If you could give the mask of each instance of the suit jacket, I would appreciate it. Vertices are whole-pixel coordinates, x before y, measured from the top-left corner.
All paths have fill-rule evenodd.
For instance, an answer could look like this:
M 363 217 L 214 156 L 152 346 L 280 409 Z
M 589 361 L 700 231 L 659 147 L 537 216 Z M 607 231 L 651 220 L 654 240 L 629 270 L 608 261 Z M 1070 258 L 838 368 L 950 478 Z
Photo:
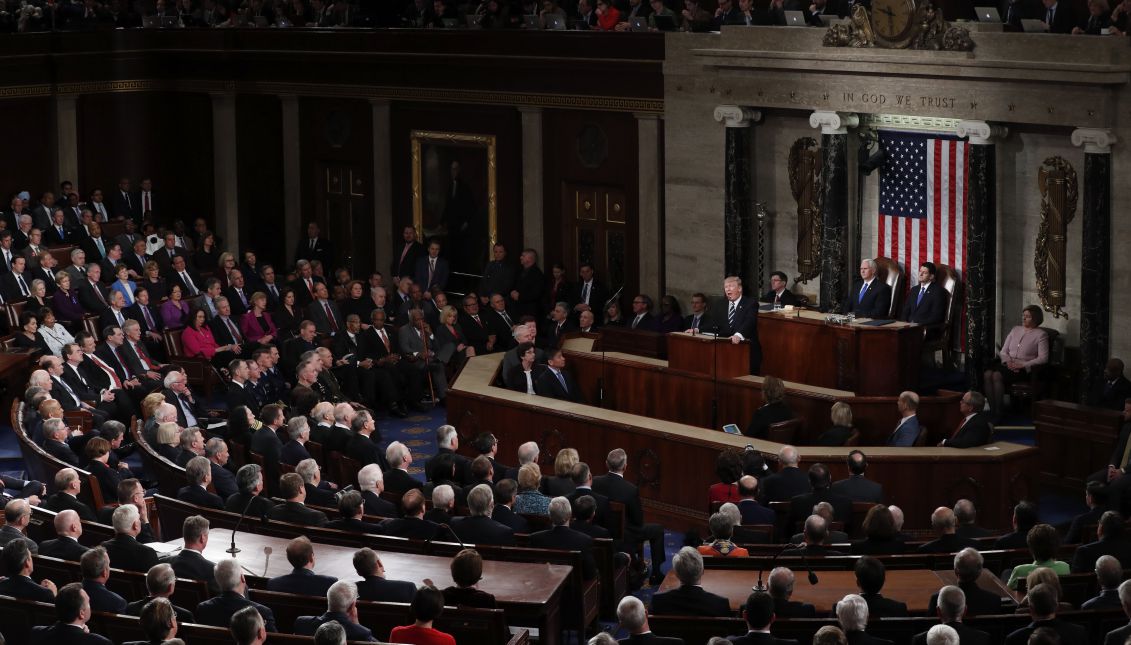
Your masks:
M 636 322 L 636 315 L 631 313 L 625 317 L 625 326 L 628 328 L 643 331 L 657 332 L 659 328 L 659 318 L 650 312 L 645 312 L 639 322 L 633 327 L 634 322 Z
M 917 415 L 913 415 L 898 426 L 887 439 L 886 445 L 896 447 L 912 447 L 917 439 L 921 429 Z
M 451 525 L 454 533 L 466 544 L 481 544 L 505 546 L 514 546 L 516 543 L 513 529 L 506 525 L 485 516 L 455 517 Z
M 502 314 L 490 308 L 481 311 L 481 316 L 486 323 L 489 333 L 496 335 L 496 351 L 505 351 L 515 346 L 515 342 L 512 334 L 512 326 L 508 324 Z M 517 318 L 508 311 L 507 315 L 511 320 L 511 322 L 517 324 Z
M 741 514 L 742 520 L 742 524 L 775 524 L 775 512 L 771 509 L 761 505 L 756 500 L 750 499 L 743 499 L 736 503 Z
M 1049 29 L 1049 33 L 1063 34 L 1067 34 L 1071 33 L 1073 28 L 1077 26 L 1077 21 L 1074 15 L 1071 4 L 1067 2 L 1058 2 L 1055 6 L 1052 22 L 1048 24 Z M 1039 16 L 1041 20 L 1047 20 L 1047 12 Z
M 982 446 L 990 442 L 992 430 L 987 414 L 979 412 L 969 419 L 957 432 L 952 438 L 946 440 L 944 446 L 955 448 L 966 448 Z
M 123 613 L 124 615 L 139 616 L 144 606 L 156 598 L 151 596 L 128 603 Z M 176 605 L 172 606 L 179 625 L 183 622 L 192 623 L 197 622 L 192 612 Z
M 960 622 L 954 621 L 942 623 L 955 629 L 959 636 L 959 642 L 963 645 L 989 645 L 990 641 L 990 635 L 986 633 L 968 626 Z M 927 645 L 927 630 L 914 636 L 912 640 L 912 645 Z
M 539 395 L 566 401 L 579 402 L 581 398 L 578 384 L 569 371 L 560 372 L 567 385 L 568 389 L 563 388 L 560 381 L 551 369 L 545 369 L 538 376 L 535 382 L 535 390 Z
M 1069 528 L 1064 540 L 1064 544 L 1085 544 L 1096 537 L 1094 530 L 1090 535 L 1083 535 L 1084 528 L 1088 526 L 1097 525 L 1102 515 L 1107 509 L 1102 506 L 1098 506 L 1074 517 Z
M 403 493 L 414 488 L 419 489 L 423 488 L 422 484 L 411 475 L 405 471 L 400 469 L 391 469 L 384 473 L 384 478 L 385 490 L 399 493 Z
M 348 531 L 358 533 L 380 534 L 381 530 L 379 525 L 352 518 L 342 518 L 329 522 L 325 527 L 343 531 Z
M 376 641 L 369 629 L 349 619 L 347 615 L 341 612 L 328 612 L 318 616 L 301 616 L 295 619 L 294 631 L 295 635 L 314 635 L 315 631 L 325 622 L 336 621 L 343 627 L 346 637 L 349 641 Z
M 316 260 L 320 261 L 329 273 L 329 268 L 334 266 L 335 256 L 333 242 L 322 236 L 317 237 L 313 250 L 311 247 L 311 241 L 309 237 L 304 236 L 298 243 L 296 247 L 294 256 L 296 260 L 303 259 L 310 261 Z
M 1111 555 L 1121 562 L 1131 562 L 1131 546 L 1126 537 L 1116 538 L 1107 538 L 1078 546 L 1071 562 L 1071 569 L 1073 573 L 1084 573 L 1093 571 L 1098 558 L 1104 555 Z
M 182 297 L 186 300 L 194 297 L 189 290 L 180 274 L 169 269 L 165 274 L 169 290 L 174 285 L 180 286 L 182 293 Z M 186 267 L 185 271 L 188 275 L 194 286 L 198 295 L 203 292 L 205 285 L 200 276 L 190 269 Z M 160 258 L 168 256 L 162 251 L 158 251 L 154 256 L 160 264 Z
M 94 512 L 84 503 L 69 494 L 61 492 L 56 492 L 49 497 L 43 505 L 45 509 L 53 511 L 57 513 L 64 510 L 75 510 L 83 521 L 99 522 Z
M 304 525 L 323 526 L 328 522 L 326 515 L 320 511 L 307 508 L 302 503 L 292 502 L 284 502 L 277 505 L 267 512 L 267 517 L 270 519 Z
M 767 437 L 769 426 L 781 422 L 793 419 L 794 415 L 787 405 L 781 400 L 761 406 L 756 410 L 744 432 L 745 436 L 762 439 Z
M 1030 624 L 1009 634 L 1005 641 L 1005 645 L 1025 645 L 1033 631 L 1040 627 L 1047 627 L 1060 634 L 1060 642 L 1064 645 L 1084 644 L 1088 642 L 1088 631 L 1084 626 L 1068 622 L 1057 618 L 1049 620 L 1031 622 Z
M 926 325 L 938 324 L 944 321 L 946 312 L 947 294 L 943 287 L 932 282 L 924 288 L 921 284 L 916 286 L 909 292 L 903 308 L 901 319 L 910 322 Z M 920 291 L 924 291 L 921 302 L 919 300 Z
M 302 443 L 292 439 L 283 445 L 281 453 L 281 462 L 295 467 L 299 462 L 310 457 L 309 453 Z
M 589 536 L 566 526 L 555 526 L 550 529 L 530 534 L 529 542 L 531 547 L 578 551 L 582 553 L 582 571 L 584 579 L 589 580 L 596 578 L 597 574 L 596 564 L 591 551 L 593 539 Z
M 260 518 L 265 517 L 274 505 L 267 496 L 263 495 L 252 497 L 245 493 L 239 492 L 225 500 L 225 510 L 236 514 L 245 513 L 246 507 L 246 517 Z
M 847 306 L 847 312 L 855 313 L 857 317 L 863 317 L 879 319 L 887 319 L 889 315 L 892 299 L 892 293 L 889 285 L 875 276 L 864 293 L 860 293 L 864 285 L 863 281 L 856 281 L 848 295 Z
M 305 310 L 306 318 L 314 323 L 319 334 L 328 336 L 336 332 L 331 326 L 322 302 L 316 301 L 312 301 L 306 306 Z M 345 321 L 340 310 L 335 302 L 328 300 L 324 302 L 329 306 L 336 325 L 337 331 L 343 330 L 345 326 Z
M 1122 645 L 1126 642 L 1127 638 L 1131 637 L 1131 624 L 1129 624 L 1112 631 L 1107 634 L 1104 640 L 1104 645 Z
M 812 604 L 788 600 L 784 598 L 774 597 L 774 613 L 778 619 L 787 618 L 811 618 L 816 617 L 816 612 L 815 608 Z
M 434 286 L 445 288 L 450 276 L 450 266 L 448 260 L 442 257 L 436 258 L 435 268 L 432 272 L 431 280 L 429 280 L 429 257 L 426 253 L 424 256 L 417 259 L 414 270 L 414 283 L 421 286 L 422 290 L 427 291 Z
M 159 562 L 155 551 L 137 541 L 134 537 L 123 534 L 118 534 L 113 538 L 104 542 L 100 545 L 105 547 L 110 559 L 111 567 L 146 572 L 154 565 Z
M 684 329 L 697 329 L 706 332 L 712 332 L 717 328 L 717 324 L 709 312 L 700 313 L 700 318 L 697 325 L 694 314 L 689 315 L 684 318 Z
M 1081 605 L 1081 609 L 1087 610 L 1090 609 L 1120 609 L 1122 605 L 1118 593 L 1118 589 L 1104 589 L 1096 596 L 1086 601 Z
M 865 599 L 869 609 L 869 618 L 873 619 L 887 617 L 905 617 L 909 615 L 906 604 L 892 599 L 886 598 L 878 593 L 870 594 L 864 593 L 859 594 Z
M 357 582 L 359 600 L 382 602 L 394 602 L 411 603 L 416 591 L 416 584 L 407 581 L 389 580 L 375 576 L 365 576 L 364 580 Z
M 26 542 L 32 554 L 38 553 L 39 547 L 34 541 L 27 537 L 20 531 L 10 525 L 5 525 L 0 528 L 0 547 L 5 546 L 10 542 L 17 540 L 22 540 Z
M 111 591 L 102 584 L 85 578 L 82 582 L 82 588 L 89 595 L 92 611 L 103 611 L 113 613 L 123 613 L 127 605 L 126 600 L 121 596 Z
M 179 500 L 205 507 L 220 510 L 224 510 L 224 501 L 220 496 L 210 492 L 198 485 L 190 485 L 179 488 L 176 497 Z
M 100 283 L 92 283 L 83 276 L 77 282 L 77 293 L 80 304 L 87 313 L 96 314 L 101 315 L 109 304 L 109 291 L 105 286 Z M 76 284 L 75 278 L 72 278 L 72 285 Z M 101 299 L 97 296 L 101 294 Z
M 1100 387 L 1097 394 L 1097 405 L 1111 410 L 1122 411 L 1125 400 L 1131 396 L 1131 380 L 1129 380 L 1121 374 L 1114 382 L 1105 381 Z M 1121 451 L 1117 457 L 1122 455 Z
M 698 585 L 681 585 L 677 588 L 663 593 L 658 593 L 653 596 L 651 607 L 651 613 L 655 614 L 701 616 L 706 617 L 720 617 L 733 616 L 727 598 L 708 592 Z
M 383 534 L 397 537 L 424 540 L 442 539 L 447 536 L 448 532 L 435 523 L 416 517 L 408 517 L 404 518 L 393 518 L 382 521 L 380 525 Z
M 199 604 L 194 612 L 199 623 L 214 626 L 226 628 L 230 626 L 231 617 L 238 611 L 248 606 L 254 606 L 264 619 L 265 627 L 268 632 L 276 632 L 277 630 L 273 613 L 270 608 L 250 600 L 234 592 L 228 592 L 209 599 Z
M 545 284 L 545 278 L 541 269 L 536 266 L 532 266 L 528 269 L 520 267 L 513 289 L 518 292 L 519 297 L 516 302 L 507 294 L 507 306 L 513 309 L 516 324 L 520 316 L 529 315 L 538 316 L 540 306 Z
M 82 545 L 75 539 L 68 537 L 60 537 L 55 539 L 46 540 L 39 545 L 39 555 L 56 558 L 69 561 L 78 562 L 83 554 L 89 549 Z
M 608 497 L 589 488 L 583 487 L 576 487 L 573 491 L 565 495 L 571 504 L 571 507 L 575 509 L 578 499 L 583 496 L 589 496 L 593 498 L 596 503 L 596 509 L 593 521 L 594 523 L 607 528 L 610 514 L 609 501 Z
M 27 298 L 21 290 L 17 282 L 14 272 L 7 272 L 0 276 L 0 290 L 6 302 L 13 302 L 25 300 Z M 31 277 L 25 270 L 21 276 L 28 291 L 30 294 L 31 282 Z
M 49 626 L 37 626 L 32 628 L 30 645 L 111 645 L 111 641 L 105 637 L 95 633 L 86 633 L 81 628 L 71 625 L 57 622 Z M 53 597 L 52 599 L 46 602 L 53 602 Z
M 330 508 L 337 507 L 337 502 L 334 491 L 330 488 L 326 482 L 321 482 L 319 486 L 315 486 L 309 483 L 304 483 L 304 488 L 307 495 L 305 503 Z
M 610 473 L 593 478 L 593 490 L 605 496 L 611 501 L 619 502 L 625 505 L 625 520 L 628 526 L 637 527 L 643 526 L 643 516 L 638 487 L 629 482 L 622 476 Z
M 863 475 L 850 475 L 846 478 L 833 483 L 831 488 L 832 494 L 843 496 L 854 502 L 864 502 L 883 503 L 883 485 L 868 479 Z
M 297 278 L 287 285 L 294 290 L 295 296 L 295 307 L 301 312 L 313 299 L 313 288 L 309 288 L 303 278 Z M 320 276 L 312 276 L 311 279 L 313 285 L 326 282 Z
M 734 645 L 798 645 L 798 641 L 794 639 L 783 639 L 775 637 L 770 634 L 754 632 L 749 632 L 745 635 L 731 636 L 727 639 Z
M 245 406 L 254 413 L 260 406 L 251 387 L 249 382 L 244 382 L 243 386 L 230 380 L 226 387 L 225 396 L 228 411 L 239 406 Z
M 829 489 L 822 491 L 818 490 L 798 495 L 791 499 L 790 510 L 787 523 L 787 527 L 798 527 L 812 514 L 812 510 L 815 505 L 822 502 L 827 502 L 833 506 L 834 521 L 840 521 L 848 524 L 851 518 L 852 502 L 849 498 L 835 494 Z M 793 533 L 792 528 L 788 532 Z
M 683 645 L 683 640 L 679 638 L 658 636 L 650 632 L 643 634 L 635 634 L 618 641 L 618 645 Z
M 863 631 L 849 631 L 846 635 L 849 645 L 893 645 L 892 641 L 875 637 Z
M 269 491 L 275 491 L 278 486 L 279 471 L 278 464 L 280 463 L 282 446 L 277 434 L 269 427 L 264 425 L 252 435 L 250 450 L 264 456 L 264 480 L 265 488 Z
M 811 488 L 807 474 L 795 467 L 786 467 L 765 478 L 761 487 L 761 498 L 763 502 L 784 501 L 792 500 L 796 496 L 810 492 Z
M 371 437 L 360 434 L 354 434 L 351 438 L 345 453 L 348 457 L 356 460 L 364 466 L 371 463 L 380 465 L 384 471 L 385 468 L 385 461 L 383 453 L 374 439 L 380 439 L 375 435 Z
M 471 461 L 465 456 L 454 452 L 447 448 L 438 448 L 437 454 L 446 453 L 451 454 L 455 463 L 455 481 L 461 487 L 471 482 L 470 465 Z M 434 460 L 430 458 L 425 464 L 424 469 L 425 474 L 428 481 L 435 481 L 438 479 L 447 479 L 446 475 L 442 474 L 438 476 L 433 471 Z
M 154 324 L 151 328 L 141 310 L 142 305 L 136 302 L 123 310 L 125 318 L 135 320 L 140 324 L 143 335 L 151 331 L 161 332 L 164 327 L 160 312 L 153 305 L 145 305 Z
M 165 560 L 173 569 L 178 578 L 202 580 L 207 582 L 210 592 L 214 594 L 220 593 L 214 576 L 215 564 L 205 558 L 198 551 L 191 549 L 182 549 L 174 555 Z
M 788 305 L 797 306 L 801 303 L 798 297 L 787 288 L 782 291 L 777 303 L 784 307 Z M 775 301 L 775 292 L 772 290 L 768 290 L 760 299 L 760 301 L 773 304 Z
M 492 517 L 495 521 L 510 527 L 515 533 L 529 533 L 529 525 L 526 519 L 520 515 L 513 512 L 511 508 L 501 504 L 497 504 L 494 508 Z
M 227 297 L 231 306 L 231 317 L 236 320 L 249 310 L 249 306 L 245 306 L 239 295 L 235 287 L 230 286 L 222 290 L 222 294 Z M 244 298 L 248 300 L 248 305 L 250 305 L 251 292 L 247 287 L 245 281 L 245 287 L 241 290 Z
M 403 243 L 396 247 L 394 258 L 391 267 L 391 275 L 395 277 L 406 276 L 413 277 L 418 259 L 428 254 L 421 243 L 413 241 L 406 250 Z M 505 295 L 509 298 L 509 293 Z
M 329 588 L 338 580 L 334 577 L 316 574 L 308 568 L 295 568 L 291 573 L 269 579 L 267 583 L 267 590 L 271 591 L 324 597 Z
M 956 553 L 968 547 L 978 549 L 979 543 L 973 540 L 961 537 L 956 534 L 946 534 L 936 539 L 922 545 L 918 548 L 918 552 L 923 553 Z
M 207 418 L 207 411 L 202 404 L 202 400 L 200 396 L 194 396 L 191 403 L 187 400 L 178 396 L 173 390 L 167 388 L 162 390 L 166 402 L 174 406 L 177 411 L 177 423 L 183 428 L 189 426 L 184 409 L 187 407 L 194 417 L 199 421 Z M 121 352 L 128 357 L 133 352 Z
M 740 333 L 750 344 L 750 366 L 752 374 L 759 374 L 761 365 L 761 348 L 758 336 L 757 322 L 758 314 L 758 305 L 752 297 L 743 296 L 735 302 L 737 308 L 733 326 L 729 321 L 729 302 L 724 302 L 713 316 L 718 323 L 720 336 L 730 336 Z
M 977 583 L 967 583 L 959 582 L 957 586 L 962 589 L 965 595 L 968 615 L 989 614 L 997 614 L 1002 612 L 1002 598 L 997 594 L 981 588 Z M 938 592 L 934 592 L 930 599 L 927 614 L 934 615 L 937 608 Z
M 364 514 L 390 518 L 400 516 L 396 505 L 389 501 L 372 492 L 367 490 L 361 492 L 364 502 Z

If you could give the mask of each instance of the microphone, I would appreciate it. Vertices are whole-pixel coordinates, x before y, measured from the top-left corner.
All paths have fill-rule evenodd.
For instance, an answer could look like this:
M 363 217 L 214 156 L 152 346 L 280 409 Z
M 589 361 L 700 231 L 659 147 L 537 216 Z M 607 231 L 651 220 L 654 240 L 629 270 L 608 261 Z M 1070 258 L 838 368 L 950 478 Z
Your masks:
M 467 548 L 466 546 L 459 537 L 446 522 L 437 524 L 438 528 L 446 529 L 448 532 L 463 549 Z M 437 539 L 438 532 L 426 541 L 426 544 L 430 544 Z M 446 541 L 445 539 L 440 541 Z
M 263 552 L 265 556 L 264 571 L 261 577 L 267 577 L 268 568 L 270 555 L 272 554 L 273 550 L 271 546 L 263 546 Z
M 809 545 L 803 541 L 799 547 L 803 565 L 806 567 L 808 574 L 807 578 L 810 585 L 814 586 L 818 584 L 819 580 L 812 567 L 810 562 L 807 557 L 807 549 Z
M 768 592 L 768 589 L 763 582 L 763 574 L 765 567 L 761 565 L 760 566 L 758 574 L 758 579 L 756 584 L 751 591 Z M 770 564 L 769 568 L 772 572 L 773 566 L 784 551 L 793 548 L 799 548 L 798 544 L 787 543 L 774 555 L 769 564 Z
M 234 556 L 242 551 L 236 546 L 235 536 L 238 530 L 251 505 L 256 498 L 256 496 L 252 496 L 242 511 L 235 527 L 233 528 L 231 536 L 231 547 L 225 551 L 232 556 Z

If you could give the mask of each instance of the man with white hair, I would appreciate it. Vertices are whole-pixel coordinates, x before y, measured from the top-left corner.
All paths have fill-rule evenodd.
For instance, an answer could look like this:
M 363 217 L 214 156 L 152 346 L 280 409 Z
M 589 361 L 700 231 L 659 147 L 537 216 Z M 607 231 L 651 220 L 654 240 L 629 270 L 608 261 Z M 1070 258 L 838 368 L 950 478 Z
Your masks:
M 204 438 L 200 428 L 194 426 L 187 427 L 180 433 L 179 440 L 179 451 L 176 456 L 175 462 L 178 466 L 185 467 L 190 460 L 196 457 L 204 455 Z
M 217 494 L 225 500 L 238 493 L 238 486 L 235 475 L 227 466 L 229 462 L 230 454 L 226 443 L 221 437 L 212 437 L 205 444 L 205 456 L 209 461 L 212 474 L 212 482 Z
M 796 447 L 789 445 L 784 445 L 779 451 L 779 460 L 781 464 L 779 471 L 765 478 L 761 483 L 763 502 L 790 501 L 796 496 L 811 493 L 811 486 L 808 475 L 798 468 L 800 457 Z
M 305 445 L 310 439 L 310 430 L 309 423 L 305 416 L 299 415 L 287 420 L 287 431 L 288 441 L 282 445 L 281 462 L 295 467 L 300 462 L 311 457 Z
M 44 437 L 43 447 L 46 452 L 59 460 L 77 468 L 80 464 L 80 460 L 67 441 L 69 431 L 62 418 L 48 418 L 43 423 L 42 430 Z
M 218 510 L 224 510 L 224 500 L 214 493 L 207 490 L 208 485 L 212 482 L 212 472 L 211 463 L 205 456 L 198 456 L 189 460 L 185 467 L 187 485 L 179 489 L 176 496 L 179 500 L 207 508 L 212 508 Z
M 315 405 L 310 414 L 310 418 L 317 424 L 310 431 L 309 440 L 324 445 L 328 440 L 334 421 L 334 404 L 324 401 Z
M 78 499 L 82 486 L 82 482 L 74 468 L 63 468 L 56 472 L 53 483 L 56 492 L 51 495 L 42 506 L 46 510 L 57 512 L 69 509 L 75 511 L 83 521 L 98 522 L 98 518 L 88 505 Z M 45 424 L 45 428 L 50 429 L 49 423 L 56 420 L 50 419 Z
M 40 545 L 39 554 L 45 556 L 71 561 L 77 561 L 88 548 L 79 543 L 78 539 L 82 534 L 82 525 L 78 514 L 73 510 L 68 509 L 58 512 L 55 516 L 53 523 L 57 538 L 45 541 Z
M 953 509 L 946 507 L 937 507 L 931 516 L 931 526 L 938 537 L 934 540 L 921 545 L 918 550 L 921 553 L 955 553 L 969 547 L 977 548 L 978 543 L 973 540 L 960 537 L 956 534 L 957 522 Z
M 516 544 L 513 529 L 492 519 L 494 508 L 494 494 L 490 485 L 480 484 L 470 490 L 467 495 L 467 503 L 470 515 L 466 517 L 456 517 L 452 523 L 452 530 L 464 544 L 512 546 Z
M 450 454 L 454 463 L 456 464 L 455 481 L 459 486 L 465 486 L 473 481 L 470 472 L 470 460 L 457 452 L 459 448 L 459 438 L 455 427 L 451 425 L 443 425 L 436 429 L 438 450 L 436 455 Z M 425 463 L 425 473 L 428 481 L 437 481 L 436 475 L 433 471 L 434 458 Z M 441 480 L 447 478 L 440 476 Z
M 989 645 L 990 639 L 989 634 L 967 626 L 961 622 L 966 612 L 966 601 L 964 592 L 958 586 L 946 585 L 938 593 L 937 612 L 941 625 L 952 629 L 956 635 L 953 643 L 958 643 L 960 638 L 962 645 Z M 935 626 L 931 630 L 916 635 L 912 641 L 912 645 L 929 645 L 934 642 L 931 638 L 931 633 L 939 626 Z
M 323 446 L 324 455 L 334 451 L 345 453 L 352 435 L 351 425 L 356 413 L 353 407 L 347 403 L 338 403 L 334 408 L 334 423 Z
M 627 469 L 627 454 L 623 448 L 615 448 L 609 452 L 606 458 L 607 474 L 594 478 L 592 487 L 594 491 L 607 497 L 610 501 L 624 504 L 626 515 L 624 541 L 629 553 L 637 552 L 635 545 L 645 540 L 649 541 L 652 564 L 650 582 L 658 586 L 663 580 L 661 566 L 666 559 L 663 528 L 657 524 L 644 522 L 642 507 L 638 488 L 623 476 Z M 644 568 L 643 562 L 634 562 L 638 572 L 642 572 Z
M 114 613 L 122 613 L 126 608 L 127 604 L 124 598 L 106 587 L 106 583 L 110 576 L 110 562 L 105 550 L 101 547 L 95 547 L 84 553 L 80 560 L 80 567 L 83 589 L 90 596 L 92 610 Z
M 231 617 L 228 627 L 236 645 L 264 645 L 267 641 L 268 628 L 262 613 L 255 607 L 248 606 L 238 610 Z
M 570 528 L 569 524 L 572 514 L 571 504 L 567 498 L 559 496 L 552 499 L 549 504 L 549 516 L 553 528 L 531 534 L 529 539 L 531 547 L 575 551 L 580 551 L 582 555 L 583 578 L 587 580 L 595 579 L 597 572 L 596 565 L 592 553 L 593 538 L 577 530 Z
M 883 280 L 877 279 L 877 264 L 874 259 L 863 259 L 860 264 L 859 269 L 860 280 L 855 283 L 849 292 L 845 309 L 845 313 L 853 313 L 859 318 L 869 318 L 884 319 L 889 317 L 892 300 L 891 287 Z
M 421 483 L 409 473 L 408 469 L 414 460 L 409 448 L 399 441 L 394 441 L 386 448 L 386 458 L 389 468 L 383 472 L 384 489 L 399 495 L 412 489 L 423 489 Z
M 616 610 L 618 622 L 631 636 L 620 641 L 621 645 L 682 645 L 682 639 L 656 636 L 652 633 L 648 623 L 646 610 L 641 600 L 634 596 L 628 595 L 621 599 Z
M 1100 589 L 1100 594 L 1086 601 L 1081 605 L 1081 609 L 1117 609 L 1121 607 L 1118 588 L 1122 580 L 1122 569 L 1121 562 L 1116 558 L 1110 555 L 1103 555 L 1095 562 L 1095 572 Z
M 1131 639 L 1131 623 L 1107 633 L 1103 645 L 1124 645 L 1129 637 Z M 1131 579 L 1121 583 L 1118 588 L 1118 594 L 1124 614 L 1131 618 Z
M 111 567 L 146 572 L 158 562 L 156 552 L 137 541 L 136 537 L 141 531 L 141 521 L 137 507 L 132 504 L 123 504 L 113 511 L 112 521 L 115 532 L 115 537 L 102 543 L 110 558 Z
M 364 503 L 365 514 L 374 515 L 382 517 L 396 517 L 398 512 L 395 504 L 381 497 L 384 487 L 384 476 L 379 465 L 372 463 L 363 467 L 358 473 L 358 484 Z
M 302 478 L 306 496 L 305 503 L 330 508 L 336 507 L 337 503 L 336 492 L 338 488 L 336 484 L 323 480 L 321 476 L 321 466 L 312 458 L 308 458 L 301 461 L 296 465 L 295 472 Z
M 247 585 L 239 563 L 236 559 L 225 559 L 216 564 L 215 575 L 220 594 L 198 604 L 195 614 L 200 624 L 222 627 L 234 626 L 233 616 L 242 609 L 251 607 L 260 614 L 265 630 L 272 633 L 277 631 L 273 613 L 270 608 L 247 599 L 246 594 Z
M 369 629 L 359 624 L 357 609 L 358 591 L 356 583 L 345 581 L 336 581 L 326 593 L 327 603 L 327 611 L 319 616 L 301 616 L 295 619 L 294 630 L 295 635 L 314 635 L 320 626 L 331 621 L 335 621 L 343 627 L 349 640 L 354 641 L 376 641 Z
M 964 637 L 960 637 L 959 632 L 947 625 L 936 625 L 922 635 L 924 638 L 923 643 L 926 645 L 959 645 L 960 642 L 966 644 L 972 642 L 986 642 L 984 641 L 969 641 Z
M 728 599 L 705 590 L 701 585 L 704 566 L 702 555 L 694 548 L 685 546 L 673 556 L 672 567 L 680 581 L 680 587 L 661 593 L 655 594 L 652 600 L 652 613 L 656 614 L 716 617 L 731 616 L 731 611 Z
M 774 603 L 774 611 L 775 617 L 780 619 L 789 618 L 812 618 L 817 616 L 813 604 L 790 600 L 794 591 L 795 577 L 793 571 L 786 567 L 776 567 L 770 573 L 768 583 L 768 591 Z
M 864 598 L 856 594 L 847 594 L 834 608 L 840 626 L 853 645 L 890 645 L 890 641 L 879 639 L 865 633 L 868 620 L 868 606 Z
M 907 541 L 911 539 L 909 537 L 901 531 L 905 520 L 905 516 L 901 508 L 895 505 L 890 505 L 888 508 L 892 516 L 894 527 L 897 534 L 897 538 Z
M 517 481 L 518 471 L 524 465 L 537 462 L 540 453 L 540 449 L 537 443 L 533 441 L 530 441 L 520 444 L 517 451 L 518 464 L 514 468 L 507 468 L 504 479 L 513 479 Z
M 433 488 L 432 493 L 432 508 L 426 512 L 424 519 L 438 524 L 450 524 L 451 520 L 451 516 L 454 512 L 456 504 L 456 495 L 455 490 L 450 484 L 441 484 Z

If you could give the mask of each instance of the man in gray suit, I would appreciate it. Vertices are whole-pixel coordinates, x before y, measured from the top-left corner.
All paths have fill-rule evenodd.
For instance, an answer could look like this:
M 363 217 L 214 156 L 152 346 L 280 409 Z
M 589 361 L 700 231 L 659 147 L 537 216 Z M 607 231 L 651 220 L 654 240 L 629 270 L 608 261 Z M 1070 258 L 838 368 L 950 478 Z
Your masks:
M 901 416 L 901 420 L 888 439 L 886 445 L 896 447 L 909 447 L 913 446 L 921 430 L 916 413 L 919 402 L 919 396 L 915 392 L 905 391 L 899 395 L 897 403 Z
M 431 375 L 431 382 L 436 401 L 443 400 L 446 394 L 447 384 L 444 364 L 437 360 L 433 351 L 434 338 L 430 330 L 425 323 L 423 312 L 417 308 L 409 311 L 410 324 L 405 325 L 398 331 L 398 339 L 402 355 L 409 361 L 411 368 L 419 370 L 427 370 Z M 427 338 L 427 349 L 425 349 L 425 334 Z

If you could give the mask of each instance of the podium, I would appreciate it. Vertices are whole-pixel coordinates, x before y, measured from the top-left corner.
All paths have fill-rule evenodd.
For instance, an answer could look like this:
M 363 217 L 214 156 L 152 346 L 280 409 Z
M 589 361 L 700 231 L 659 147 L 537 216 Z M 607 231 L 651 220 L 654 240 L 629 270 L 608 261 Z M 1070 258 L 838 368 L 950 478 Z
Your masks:
M 744 341 L 737 344 L 732 343 L 728 337 L 719 337 L 708 335 L 676 332 L 668 334 L 667 342 L 669 369 L 678 370 L 705 375 L 713 379 L 731 378 L 750 374 L 749 343 Z

